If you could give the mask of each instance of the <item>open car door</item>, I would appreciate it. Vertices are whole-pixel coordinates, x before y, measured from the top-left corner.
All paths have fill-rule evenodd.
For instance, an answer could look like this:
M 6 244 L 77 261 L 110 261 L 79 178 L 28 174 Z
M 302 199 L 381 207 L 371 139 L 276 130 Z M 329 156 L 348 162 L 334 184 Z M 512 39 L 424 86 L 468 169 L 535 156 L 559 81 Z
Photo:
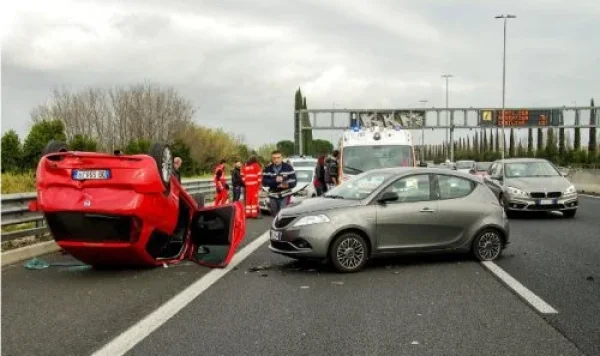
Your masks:
M 211 206 L 199 207 L 193 216 L 192 221 L 190 234 L 191 244 L 190 259 L 199 264 L 210 267 L 223 267 L 227 266 L 233 257 L 237 248 L 243 239 L 246 233 L 245 209 L 240 201 L 234 203 L 220 206 Z

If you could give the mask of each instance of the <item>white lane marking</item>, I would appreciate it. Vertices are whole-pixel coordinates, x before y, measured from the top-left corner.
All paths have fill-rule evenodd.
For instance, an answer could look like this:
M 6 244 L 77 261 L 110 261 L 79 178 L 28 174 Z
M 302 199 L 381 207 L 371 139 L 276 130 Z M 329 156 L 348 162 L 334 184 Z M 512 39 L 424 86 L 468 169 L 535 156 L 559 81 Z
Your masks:
M 544 314 L 557 314 L 558 312 L 543 300 L 528 289 L 493 262 L 491 261 L 482 261 L 481 264 L 483 265 L 510 288 L 541 313 Z
M 600 199 L 600 196 L 587 194 L 579 193 L 577 194 L 580 196 L 582 196 L 588 198 Z
M 213 269 L 205 275 L 134 325 L 112 340 L 99 350 L 92 354 L 92 356 L 112 356 L 123 355 L 131 349 L 175 315 L 216 282 L 223 277 L 236 266 L 262 245 L 269 240 L 269 230 L 257 238 L 234 255 L 234 257 L 226 268 L 220 269 Z

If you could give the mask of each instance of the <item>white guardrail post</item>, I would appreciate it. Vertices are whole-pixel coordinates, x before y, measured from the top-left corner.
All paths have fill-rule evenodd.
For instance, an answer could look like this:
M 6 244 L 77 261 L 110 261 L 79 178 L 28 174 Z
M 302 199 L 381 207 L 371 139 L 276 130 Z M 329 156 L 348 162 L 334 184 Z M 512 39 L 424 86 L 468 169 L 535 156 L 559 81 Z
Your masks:
M 36 192 L 29 193 L 1 194 L 1 227 L 2 225 L 1 241 L 4 242 L 26 237 L 42 237 L 48 230 L 43 217 L 39 212 L 30 212 L 28 206 L 29 201 L 36 199 Z M 205 201 L 212 201 L 214 198 L 214 185 L 212 179 L 195 179 L 191 180 L 183 180 L 182 183 L 185 188 L 190 194 L 199 193 L 205 194 Z M 22 227 L 16 226 L 14 225 L 22 225 Z M 5 232 L 4 230 L 10 230 Z

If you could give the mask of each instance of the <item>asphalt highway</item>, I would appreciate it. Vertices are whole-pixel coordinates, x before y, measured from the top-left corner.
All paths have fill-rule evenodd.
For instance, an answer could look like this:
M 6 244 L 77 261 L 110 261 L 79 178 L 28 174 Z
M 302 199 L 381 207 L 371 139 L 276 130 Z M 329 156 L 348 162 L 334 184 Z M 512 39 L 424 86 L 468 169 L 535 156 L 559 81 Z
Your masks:
M 467 256 L 451 255 L 387 259 L 372 262 L 364 271 L 354 274 L 337 274 L 328 266 L 316 264 L 299 264 L 290 259 L 270 253 L 265 243 L 190 303 L 129 350 L 128 355 L 484 355 L 600 355 L 600 199 L 582 197 L 578 214 L 572 221 L 557 216 L 533 216 L 511 220 L 512 244 L 496 264 L 556 310 L 558 314 L 541 314 L 489 270 Z M 90 355 L 211 271 L 190 262 L 166 268 L 120 271 L 97 271 L 81 267 L 52 267 L 42 270 L 26 270 L 20 264 L 2 269 L 2 355 Z M 247 245 L 268 229 L 270 218 L 248 221 Z M 69 256 L 55 254 L 43 257 L 49 261 L 74 262 Z

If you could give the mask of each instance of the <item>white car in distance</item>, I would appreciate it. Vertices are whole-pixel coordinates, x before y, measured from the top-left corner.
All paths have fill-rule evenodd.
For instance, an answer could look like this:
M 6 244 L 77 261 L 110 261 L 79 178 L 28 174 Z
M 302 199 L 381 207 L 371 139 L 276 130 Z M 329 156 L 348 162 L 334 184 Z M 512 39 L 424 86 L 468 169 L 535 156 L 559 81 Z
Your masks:
M 308 198 L 315 197 L 317 196 L 315 187 L 313 183 L 317 160 L 312 158 L 290 158 L 289 162 L 293 167 L 296 174 L 297 182 L 296 188 L 309 184 L 306 188 L 291 196 L 290 203 Z M 262 212 L 268 213 L 270 212 L 269 201 L 267 194 L 264 190 L 261 190 L 260 195 L 259 206 Z

